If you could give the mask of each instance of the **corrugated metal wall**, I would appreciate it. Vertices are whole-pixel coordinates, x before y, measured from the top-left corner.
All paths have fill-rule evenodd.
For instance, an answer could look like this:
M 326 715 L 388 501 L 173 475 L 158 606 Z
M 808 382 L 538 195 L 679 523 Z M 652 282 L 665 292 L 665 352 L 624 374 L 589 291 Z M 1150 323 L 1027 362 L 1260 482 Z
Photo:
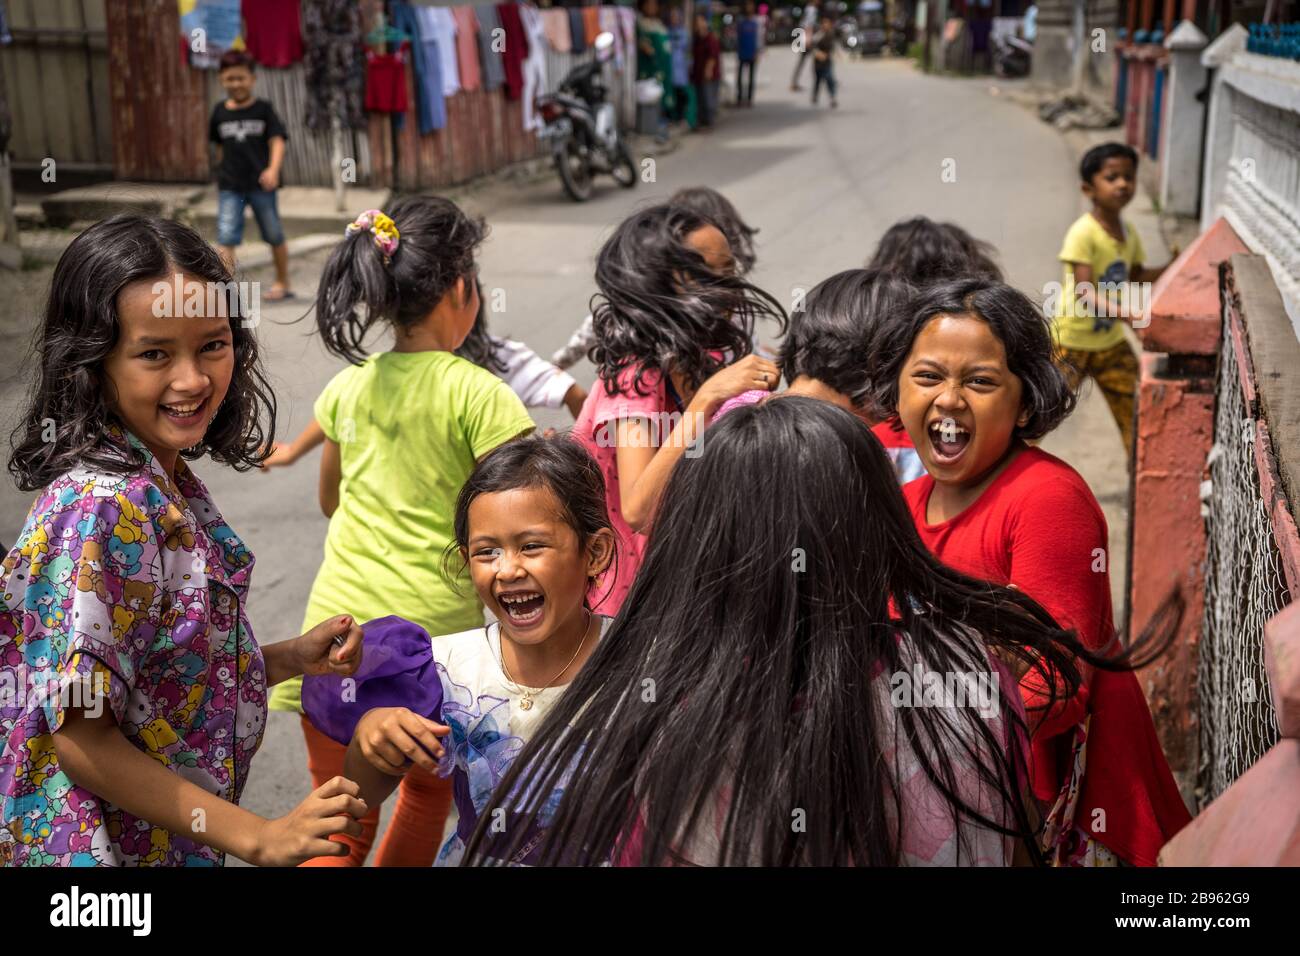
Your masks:
M 165 181 L 203 181 L 211 177 L 207 133 L 208 114 L 207 79 L 203 71 L 192 69 L 183 61 L 177 0 L 106 0 L 106 21 L 109 40 L 109 72 L 113 126 L 113 168 L 117 179 Z
M 7 0 L 8 22 L 14 42 L 1 55 L 14 126 L 9 149 L 16 167 L 40 166 L 45 158 L 53 158 L 58 165 L 80 170 L 108 170 L 113 160 L 105 12 L 105 0 Z

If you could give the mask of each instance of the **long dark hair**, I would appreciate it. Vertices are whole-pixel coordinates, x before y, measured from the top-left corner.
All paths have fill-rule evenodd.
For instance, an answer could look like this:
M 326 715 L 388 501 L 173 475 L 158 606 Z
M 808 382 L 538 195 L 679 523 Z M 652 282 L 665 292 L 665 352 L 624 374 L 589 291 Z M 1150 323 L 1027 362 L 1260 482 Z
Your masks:
M 892 271 L 917 285 L 969 276 L 978 276 L 1001 281 L 1004 277 L 995 260 L 996 252 L 990 243 L 976 239 L 964 229 L 951 223 L 936 223 L 923 215 L 893 224 L 883 235 L 867 267 Z
M 118 422 L 106 397 L 102 363 L 115 347 L 121 334 L 116 299 L 127 285 L 142 280 L 169 281 L 179 272 L 223 289 L 236 360 L 228 393 L 199 446 L 182 451 L 182 457 L 192 460 L 206 454 L 241 471 L 264 461 L 275 429 L 276 399 L 262 368 L 256 340 L 236 286 L 217 252 L 191 228 L 171 220 L 123 214 L 98 222 L 77 236 L 62 254 L 54 271 L 42 321 L 34 340 L 35 376 L 24 412 L 12 434 L 8 469 L 20 489 L 37 490 L 78 464 L 113 473 L 143 466 L 142 454 L 112 438 L 105 426 Z M 48 424 L 56 430 L 49 441 Z
M 577 534 L 580 548 L 584 548 L 597 532 L 612 527 L 607 509 L 605 483 L 598 464 L 581 444 L 567 435 L 554 436 L 532 435 L 516 438 L 499 445 L 479 461 L 459 492 L 453 519 L 454 538 L 443 557 L 444 575 L 454 584 L 465 565 L 462 555 L 469 545 L 469 512 L 471 504 L 481 495 L 528 488 L 547 488 L 559 502 L 561 519 Z M 608 572 L 613 573 L 617 559 L 616 545 Z M 451 566 L 459 559 L 460 568 Z
M 1022 405 L 1030 413 L 1025 425 L 1014 428 L 1014 437 L 1033 441 L 1049 433 L 1074 410 L 1078 399 L 1053 357 L 1051 322 L 1023 293 L 995 279 L 966 278 L 933 285 L 918 294 L 908 306 L 893 313 L 889 324 L 880 330 L 872 355 L 873 401 L 879 414 L 894 419 L 896 430 L 903 426 L 896 420 L 900 374 L 917 336 L 930 320 L 940 315 L 972 315 L 986 323 L 1005 348 L 1008 370 L 1022 381 Z
M 1072 695 L 1081 682 L 1074 656 L 1113 670 L 1130 666 L 1092 654 L 1024 593 L 968 577 L 937 562 L 919 539 L 886 455 L 855 416 L 827 403 L 797 396 L 738 408 L 711 428 L 700 457 L 682 461 L 672 473 L 638 577 L 607 637 L 520 752 L 494 793 L 467 848 L 467 861 L 508 860 L 540 820 L 547 826 L 537 857 L 541 863 L 601 864 L 620 852 L 638 820 L 644 821 L 640 863 L 661 864 L 705 822 L 719 792 L 729 792 L 716 859 L 695 862 L 827 865 L 898 865 L 901 830 L 915 819 L 892 772 L 888 750 L 909 746 L 930 784 L 944 796 L 960 839 L 975 825 L 1020 839 L 1038 859 L 1033 822 L 1022 797 L 1025 728 L 1014 680 L 1000 681 L 998 725 L 965 708 L 898 707 L 892 733 L 872 678 L 906 670 L 919 658 L 930 671 L 966 673 L 991 667 L 989 653 L 1041 669 L 1051 691 Z M 507 809 L 508 833 L 489 836 L 495 806 Z M 975 775 L 980 800 L 959 782 L 959 766 Z M 792 811 L 803 809 L 804 832 L 793 832 Z
M 645 394 L 644 379 L 650 372 L 680 372 L 694 389 L 723 366 L 749 353 L 755 321 L 765 316 L 776 321 L 784 333 L 787 313 L 777 300 L 738 275 L 718 275 L 686 241 L 690 234 L 713 223 L 690 208 L 663 203 L 637 211 L 623 221 L 599 252 L 595 277 L 600 292 L 591 300 L 596 343 L 590 354 L 609 395 L 617 394 L 619 376 L 627 368 L 638 367 L 633 386 L 638 393 Z
M 866 407 L 871 403 L 870 359 L 878 330 L 887 324 L 893 313 L 907 304 L 914 290 L 902 277 L 888 271 L 856 269 L 841 272 L 822 281 L 807 294 L 803 309 L 792 312 L 788 331 L 782 343 L 779 364 L 788 384 L 803 376 L 813 378 L 848 396 L 855 406 Z
M 732 203 L 719 191 L 706 186 L 680 188 L 669 200 L 673 204 L 680 205 L 698 212 L 723 232 L 729 244 L 739 275 L 745 275 L 751 272 L 756 262 L 753 237 L 760 231 L 746 222 Z
M 472 219 L 445 197 L 409 196 L 395 201 L 387 211 L 400 233 L 398 248 L 387 263 L 371 231 L 361 230 L 345 237 L 331 253 L 320 278 L 315 306 L 318 330 L 328 351 L 357 364 L 365 357 L 364 339 L 380 319 L 401 328 L 417 322 L 427 316 L 459 278 L 474 282 L 476 251 L 488 232 L 482 219 Z

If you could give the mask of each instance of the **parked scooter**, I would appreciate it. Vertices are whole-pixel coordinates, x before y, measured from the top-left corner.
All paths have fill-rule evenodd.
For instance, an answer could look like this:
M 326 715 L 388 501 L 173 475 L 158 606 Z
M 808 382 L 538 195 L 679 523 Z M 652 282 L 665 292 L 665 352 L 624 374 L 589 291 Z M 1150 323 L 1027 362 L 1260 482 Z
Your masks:
M 545 124 L 540 136 L 550 142 L 557 169 L 565 192 L 576 201 L 585 201 L 592 195 L 594 175 L 609 174 L 624 188 L 634 188 L 637 182 L 636 166 L 619 130 L 615 106 L 607 100 L 607 92 L 601 81 L 601 67 L 611 57 L 614 41 L 613 33 L 603 32 L 594 40 L 595 54 L 591 61 L 575 68 L 564 79 L 556 92 L 539 97 L 536 106 Z
M 1024 77 L 1029 74 L 1032 63 L 1033 44 L 1018 36 L 1010 34 L 993 38 L 992 63 L 994 71 L 999 77 L 1008 78 Z

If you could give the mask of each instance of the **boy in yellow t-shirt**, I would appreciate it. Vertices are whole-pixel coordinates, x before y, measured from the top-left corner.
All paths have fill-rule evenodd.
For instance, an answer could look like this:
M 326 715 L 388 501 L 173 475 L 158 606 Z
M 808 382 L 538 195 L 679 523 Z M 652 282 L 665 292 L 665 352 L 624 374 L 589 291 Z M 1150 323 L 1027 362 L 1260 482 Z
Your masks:
M 1128 145 L 1112 142 L 1093 147 L 1081 161 L 1082 192 L 1092 201 L 1092 210 L 1079 218 L 1068 230 L 1058 257 L 1064 263 L 1064 281 L 1055 321 L 1058 359 L 1075 390 L 1087 376 L 1096 381 L 1122 434 L 1126 450 L 1132 455 L 1135 398 L 1138 374 L 1138 359 L 1125 337 L 1121 323 L 1142 319 L 1148 297 L 1141 284 L 1153 282 L 1167 267 L 1147 268 L 1140 236 L 1130 224 L 1121 220 L 1120 211 L 1132 200 L 1136 187 L 1137 153 Z

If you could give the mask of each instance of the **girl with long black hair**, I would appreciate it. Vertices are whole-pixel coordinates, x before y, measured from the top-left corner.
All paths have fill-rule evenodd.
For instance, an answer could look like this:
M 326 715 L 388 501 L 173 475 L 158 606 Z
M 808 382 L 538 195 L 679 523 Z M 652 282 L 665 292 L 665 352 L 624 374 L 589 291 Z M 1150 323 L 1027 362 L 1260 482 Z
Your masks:
M 634 212 L 616 230 L 599 253 L 596 270 L 595 346 L 592 352 L 598 375 L 572 433 L 595 456 L 605 478 L 611 522 L 619 537 L 620 559 L 616 574 L 592 605 L 603 614 L 616 613 L 639 566 L 644 530 L 648 527 L 672 466 L 700 437 L 723 402 L 750 389 L 775 389 L 780 377 L 775 363 L 751 353 L 753 328 L 760 318 L 772 318 L 784 330 L 787 314 L 776 300 L 737 274 L 733 252 L 723 232 L 707 218 L 683 205 L 663 204 Z
M 1036 814 L 1026 794 L 1026 734 L 1040 715 L 1024 715 L 1015 679 L 1031 666 L 1068 696 L 1080 683 L 1075 657 L 1121 668 L 1090 652 L 1023 593 L 968 577 L 939 563 L 921 543 L 883 450 L 857 417 L 824 401 L 791 397 L 736 409 L 710 429 L 702 455 L 680 461 L 668 484 L 639 576 L 610 632 L 505 775 L 480 821 L 492 819 L 492 806 L 505 808 L 511 832 L 496 836 L 482 821 L 466 848 L 469 862 L 507 858 L 542 813 L 549 824 L 535 857 L 538 863 L 592 864 L 931 865 L 1008 864 L 1019 850 L 1036 858 Z

